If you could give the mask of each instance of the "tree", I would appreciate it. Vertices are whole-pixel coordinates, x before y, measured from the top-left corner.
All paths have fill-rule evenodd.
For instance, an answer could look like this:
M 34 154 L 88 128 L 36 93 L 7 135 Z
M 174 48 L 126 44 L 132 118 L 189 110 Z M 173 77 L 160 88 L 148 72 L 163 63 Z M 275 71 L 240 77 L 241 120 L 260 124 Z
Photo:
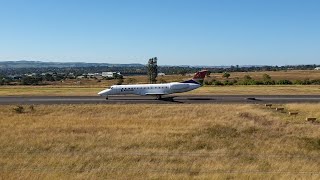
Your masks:
M 230 76 L 230 74 L 226 72 L 223 74 L 223 77 L 228 79 Z
M 46 73 L 48 74 L 45 74 L 44 78 L 43 76 L 43 80 L 48 81 L 55 81 L 54 77 L 50 74 Z
M 56 74 L 54 77 L 55 81 L 61 81 L 66 79 L 66 76 L 64 74 L 60 73 L 61 74 Z
M 123 75 L 116 73 L 114 73 L 113 76 L 114 79 L 123 79 Z
M 149 80 L 149 82 L 153 84 L 156 83 L 157 80 L 156 80 L 158 73 L 157 58 L 158 57 L 154 57 L 154 58 L 149 59 L 147 67 L 147 71 Z
M 185 76 L 187 73 L 187 71 L 183 69 L 184 70 L 181 70 L 177 73 L 183 76 Z
M 263 80 L 266 81 L 271 80 L 271 76 L 267 74 L 263 74 Z
M 0 77 L 0 85 L 4 85 L 5 83 L 5 78 L 4 77 Z
M 41 81 L 42 83 L 42 78 L 40 77 L 33 77 L 25 76 L 27 77 L 23 77 L 21 81 L 21 84 L 24 85 L 39 85 L 40 83 Z
M 275 81 L 271 79 L 271 76 L 267 74 L 263 74 L 263 84 L 266 85 L 274 85 L 275 83 Z
M 236 71 L 240 70 L 239 69 L 239 65 L 236 65 Z
M 12 79 L 8 77 L 4 77 L 0 76 L 0 85 L 6 85 L 13 81 Z

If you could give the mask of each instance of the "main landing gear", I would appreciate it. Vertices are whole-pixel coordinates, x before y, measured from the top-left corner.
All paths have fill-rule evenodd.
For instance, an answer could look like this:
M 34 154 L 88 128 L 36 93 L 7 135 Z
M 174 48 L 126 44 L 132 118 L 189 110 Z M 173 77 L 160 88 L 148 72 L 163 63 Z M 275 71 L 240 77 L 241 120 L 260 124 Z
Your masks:
M 108 96 L 107 95 L 105 99 L 108 100 Z
M 161 95 L 157 95 L 156 98 L 157 100 L 161 100 L 162 98 L 162 96 Z

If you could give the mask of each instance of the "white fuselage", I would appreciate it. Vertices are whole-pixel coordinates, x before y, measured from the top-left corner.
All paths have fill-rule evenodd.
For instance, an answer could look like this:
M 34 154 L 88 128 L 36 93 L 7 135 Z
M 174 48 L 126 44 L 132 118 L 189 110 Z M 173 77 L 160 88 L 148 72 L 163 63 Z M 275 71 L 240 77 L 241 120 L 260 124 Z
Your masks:
M 98 93 L 98 94 L 102 96 L 117 95 L 135 94 L 136 95 L 164 95 L 176 93 L 180 93 L 190 91 L 200 87 L 200 84 L 192 83 L 186 83 L 172 82 L 174 83 L 154 84 L 146 84 L 126 85 L 112 85 L 110 89 L 106 89 Z

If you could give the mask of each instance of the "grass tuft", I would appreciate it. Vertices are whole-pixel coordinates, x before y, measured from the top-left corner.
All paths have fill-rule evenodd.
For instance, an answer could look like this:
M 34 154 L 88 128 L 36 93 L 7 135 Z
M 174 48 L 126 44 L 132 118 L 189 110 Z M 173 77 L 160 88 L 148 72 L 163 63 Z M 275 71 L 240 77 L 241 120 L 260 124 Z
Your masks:
M 14 112 L 20 114 L 25 112 L 23 111 L 25 111 L 23 106 L 17 106 L 13 108 Z

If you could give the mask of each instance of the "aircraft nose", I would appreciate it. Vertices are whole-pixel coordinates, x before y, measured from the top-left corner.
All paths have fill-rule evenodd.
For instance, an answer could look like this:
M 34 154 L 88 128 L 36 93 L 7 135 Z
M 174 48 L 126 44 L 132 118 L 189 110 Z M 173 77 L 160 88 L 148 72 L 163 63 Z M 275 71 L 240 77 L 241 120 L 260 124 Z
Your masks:
M 110 90 L 111 89 L 106 89 L 98 93 L 98 95 L 103 96 L 103 95 L 107 95 Z

